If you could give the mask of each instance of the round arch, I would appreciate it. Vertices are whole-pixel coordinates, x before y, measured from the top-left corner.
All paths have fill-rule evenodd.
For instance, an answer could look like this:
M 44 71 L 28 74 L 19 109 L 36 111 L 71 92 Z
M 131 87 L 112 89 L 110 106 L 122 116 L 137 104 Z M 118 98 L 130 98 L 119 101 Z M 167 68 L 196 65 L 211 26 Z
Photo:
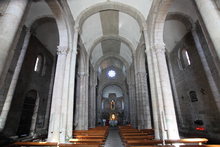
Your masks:
M 166 17 L 166 20 L 176 20 L 182 22 L 186 27 L 189 32 L 193 27 L 193 21 L 190 16 L 187 15 L 182 13 L 176 12 L 169 12 Z
M 34 21 L 30 23 L 30 27 L 31 31 L 35 31 L 37 28 L 39 26 L 43 24 L 48 22 L 52 22 L 56 23 L 56 21 L 54 17 L 50 15 L 44 15 L 42 16 L 41 16 L 37 18 L 34 20 L 32 20 Z
M 116 93 L 116 97 L 122 97 L 123 95 L 123 90 L 120 86 L 113 84 L 108 84 L 110 85 L 106 85 L 102 90 L 102 97 L 108 98 L 106 97 L 108 93 L 109 94 L 108 92 L 112 90 L 113 91 Z
M 123 4 L 118 2 L 110 2 L 110 1 L 106 3 L 106 2 L 99 3 L 95 5 L 90 7 L 82 12 L 80 14 L 76 19 L 76 23 L 75 25 L 78 29 L 80 25 L 81 27 L 82 25 L 87 18 L 94 14 L 104 10 L 117 10 L 127 14 L 134 18 L 138 23 L 141 29 L 145 24 L 145 20 L 143 15 L 136 9 L 128 5 Z
M 92 53 L 95 48 L 100 42 L 111 39 L 112 40 L 120 41 L 127 45 L 127 46 L 130 50 L 132 54 L 133 57 L 133 55 L 135 50 L 131 42 L 127 39 L 118 35 L 104 35 L 100 37 L 95 40 L 93 44 L 89 50 L 89 55 L 90 57 Z
M 153 30 L 150 33 L 149 38 L 151 45 L 152 46 L 156 45 L 160 45 L 164 46 L 163 39 L 163 31 L 166 18 L 166 17 L 168 13 L 169 8 L 173 1 L 174 0 L 158 0 L 154 5 L 154 10 L 157 10 L 157 12 L 152 18 L 152 22 L 150 26 L 153 27 L 149 30 Z
M 112 83 L 106 83 L 103 85 L 102 86 L 100 89 L 101 95 L 103 94 L 102 91 L 107 87 L 110 85 L 115 85 L 119 87 L 122 91 L 123 92 L 124 90 L 124 95 L 126 91 L 125 87 L 123 87 L 120 83 L 114 82 L 110 82 Z
M 58 28 L 59 36 L 59 46 L 64 47 L 70 48 L 71 46 L 70 44 L 72 36 L 71 30 L 68 23 L 68 18 L 67 20 L 66 16 L 63 11 L 61 4 L 57 1 L 52 1 L 46 0 L 46 2 L 53 13 L 54 14 L 56 23 Z
M 127 61 L 122 57 L 118 55 L 113 54 L 109 54 L 109 55 L 102 56 L 95 64 L 94 68 L 97 72 L 98 68 L 98 65 L 99 67 L 100 63 L 109 58 L 115 58 L 121 61 L 122 61 L 122 62 L 125 66 L 127 70 L 129 66 L 129 65 Z

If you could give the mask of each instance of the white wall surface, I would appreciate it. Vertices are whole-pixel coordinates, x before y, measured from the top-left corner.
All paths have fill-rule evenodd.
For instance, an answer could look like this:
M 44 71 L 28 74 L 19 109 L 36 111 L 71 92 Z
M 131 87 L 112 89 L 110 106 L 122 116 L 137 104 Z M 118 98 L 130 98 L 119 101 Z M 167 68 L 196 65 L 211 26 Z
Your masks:
M 83 25 L 82 27 L 82 31 L 81 36 L 82 40 L 87 51 L 88 53 L 88 49 L 91 47 L 95 40 L 103 35 L 102 27 L 101 24 L 100 15 L 101 14 L 97 13 L 91 16 L 87 19 L 86 20 Z
M 166 48 L 168 52 L 171 52 L 176 45 L 176 43 L 177 43 L 186 35 L 187 31 L 185 26 L 182 22 L 174 20 L 169 20 L 165 22 L 164 31 L 164 43 L 166 44 Z
M 134 48 L 136 48 L 138 44 L 139 40 L 141 36 L 141 33 L 140 28 L 136 20 L 130 16 L 124 13 L 119 12 L 119 35 L 125 38 L 126 38 L 133 44 Z

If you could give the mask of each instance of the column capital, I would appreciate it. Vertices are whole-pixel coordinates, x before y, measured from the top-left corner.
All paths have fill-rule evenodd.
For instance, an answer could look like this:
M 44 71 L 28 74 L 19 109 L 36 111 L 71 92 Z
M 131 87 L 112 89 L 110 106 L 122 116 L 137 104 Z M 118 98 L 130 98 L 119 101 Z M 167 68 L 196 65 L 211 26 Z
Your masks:
M 143 31 L 147 31 L 147 24 L 145 23 L 143 23 Z
M 137 72 L 136 74 L 139 76 L 146 76 L 149 75 L 145 72 Z
M 78 26 L 75 26 L 74 29 L 74 33 L 79 33 L 80 29 Z
M 158 43 L 154 44 L 151 48 L 153 52 L 154 51 L 156 53 L 165 53 L 165 44 L 163 43 Z
M 69 51 L 68 47 L 64 46 L 57 46 L 57 55 L 67 55 Z

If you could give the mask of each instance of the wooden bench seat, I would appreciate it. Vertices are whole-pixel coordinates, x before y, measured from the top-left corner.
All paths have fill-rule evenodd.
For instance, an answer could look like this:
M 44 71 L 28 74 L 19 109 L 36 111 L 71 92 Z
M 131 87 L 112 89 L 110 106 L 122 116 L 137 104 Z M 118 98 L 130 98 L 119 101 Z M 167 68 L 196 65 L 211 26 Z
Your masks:
M 107 133 L 105 132 L 75 132 L 74 131 L 73 136 L 82 135 L 86 135 L 99 136 L 107 135 Z
M 125 145 L 127 147 L 138 145 L 140 146 L 141 145 L 154 145 L 163 144 L 163 141 L 161 140 L 126 140 Z
M 105 140 L 103 139 L 70 139 L 69 142 L 76 144 L 81 144 L 96 145 L 103 145 Z
M 11 145 L 9 146 L 56 146 L 59 144 L 56 142 L 17 142 Z
M 125 136 L 121 139 L 126 140 L 133 140 L 131 139 L 135 140 L 136 139 L 141 140 L 146 139 L 151 140 L 155 138 L 154 136 Z
M 100 145 L 96 145 L 82 144 L 59 144 L 59 147 L 103 147 Z
M 127 147 L 128 146 L 130 147 L 132 145 L 136 146 L 139 145 L 137 146 L 144 145 L 153 145 L 165 143 L 166 145 L 171 144 L 171 145 L 177 143 L 182 143 L 186 144 L 190 146 L 194 144 L 198 144 L 207 143 L 208 139 L 204 138 L 187 138 L 183 139 L 169 140 L 165 140 L 164 142 L 161 140 L 126 140 L 124 141 Z
M 83 140 L 83 138 L 86 139 L 105 139 L 107 137 L 102 135 L 103 136 L 93 136 L 95 135 L 85 136 L 79 135 L 77 136 L 72 137 L 78 139 L 82 138 Z
M 103 142 L 105 140 L 103 139 L 70 139 L 69 142 Z
M 137 132 L 139 133 L 124 133 L 120 135 L 122 136 L 145 136 L 149 134 L 147 133 L 141 133 Z
M 165 140 L 166 145 L 167 144 L 180 143 L 199 143 L 200 144 L 209 142 L 208 141 L 208 139 L 204 138 L 183 138 L 185 139 L 181 139 L 171 140 L 173 139 L 169 140 Z

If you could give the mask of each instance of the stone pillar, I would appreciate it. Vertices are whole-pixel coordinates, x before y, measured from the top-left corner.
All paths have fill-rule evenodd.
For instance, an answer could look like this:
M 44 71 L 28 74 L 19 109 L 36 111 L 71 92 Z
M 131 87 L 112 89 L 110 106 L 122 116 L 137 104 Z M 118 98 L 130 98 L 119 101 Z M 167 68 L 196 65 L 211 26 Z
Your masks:
M 70 63 L 69 80 L 68 87 L 69 85 L 68 100 L 67 117 L 66 135 L 67 138 L 72 137 L 73 123 L 73 114 L 74 114 L 73 110 L 74 104 L 75 84 L 76 72 L 75 74 L 76 68 L 76 59 L 77 51 L 78 41 L 79 29 L 77 28 L 74 29 L 73 43 L 73 47 L 71 51 L 70 50 L 71 58 Z
M 72 138 L 73 122 L 73 110 L 74 96 L 75 78 L 75 70 L 76 58 L 78 39 L 78 29 L 75 29 L 74 31 L 74 35 L 73 48 L 69 50 L 69 52 L 67 55 L 66 59 L 64 80 L 63 87 L 62 99 L 61 110 L 61 121 L 62 121 L 60 125 L 60 135 L 59 142 L 60 142 L 64 143 L 69 141 L 70 138 Z
M 48 136 L 48 142 L 59 142 L 60 138 L 60 125 L 62 121 L 61 113 L 62 103 L 63 89 L 64 83 L 65 71 L 66 59 L 68 52 L 68 48 L 64 46 L 58 46 L 57 53 L 58 54 L 57 61 L 55 77 L 52 99 L 51 110 L 49 125 Z
M 151 94 L 152 107 L 153 115 L 153 122 L 155 139 L 160 139 L 160 124 L 159 113 L 161 108 L 159 107 L 158 102 L 158 94 L 156 86 L 156 77 L 155 79 L 156 73 L 157 73 L 155 69 L 157 69 L 157 62 L 155 61 L 156 57 L 154 57 L 152 53 L 152 49 L 149 45 L 148 38 L 147 30 L 145 27 L 143 31 L 144 34 L 146 50 L 145 51 L 147 58 L 148 70 L 150 86 Z
M 146 50 L 147 60 L 149 76 L 150 82 L 151 98 L 152 103 L 153 117 L 154 131 L 155 129 L 154 135 L 155 133 L 155 139 L 160 139 L 160 134 L 159 127 L 160 121 L 158 116 L 160 111 L 159 112 L 160 107 L 158 107 L 158 99 L 157 94 L 158 94 L 156 89 L 155 74 L 154 66 L 156 66 L 154 62 L 153 63 L 153 58 L 151 52 L 152 51 L 146 44 Z
M 3 76 L 3 71 L 6 70 L 5 67 L 9 53 L 12 49 L 13 42 L 15 41 L 16 36 L 17 32 L 21 26 L 22 22 L 22 18 L 24 17 L 26 8 L 27 8 L 28 4 L 28 0 L 11 0 L 8 5 L 6 10 L 3 16 L 0 17 L 0 40 L 0 79 L 1 83 L 4 79 Z
M 80 92 L 79 96 L 80 94 L 79 100 L 79 104 L 77 105 L 79 105 L 78 109 L 79 107 L 78 113 L 79 117 L 78 124 L 76 130 L 87 130 L 88 128 L 88 73 L 83 72 L 79 72 L 81 73 L 77 73 L 79 74 L 80 84 L 80 89 L 79 94 Z
M 8 91 L 3 107 L 1 114 L 0 121 L 0 132 L 3 128 L 4 129 L 5 124 L 11 104 L 14 93 L 17 83 L 18 79 L 23 63 L 25 57 L 29 42 L 30 36 L 31 36 L 30 31 L 28 28 L 26 31 L 26 36 L 25 36 L 23 45 L 19 56 L 15 70 L 9 87 Z
M 130 122 L 133 127 L 136 127 L 136 115 L 138 115 L 136 111 L 137 107 L 136 109 L 135 93 L 135 84 L 132 82 L 128 84 L 129 89 L 128 93 L 129 91 L 129 98 L 130 112 Z
M 96 75 L 94 70 L 92 68 L 90 75 L 90 89 L 89 104 L 90 105 L 89 108 L 90 108 L 89 113 L 89 126 L 90 128 L 94 128 L 96 125 L 96 93 L 97 79 L 97 75 Z
M 148 128 L 148 129 L 152 128 L 151 123 L 151 117 L 150 108 L 149 97 L 147 81 L 147 73 L 145 72 L 138 72 L 137 75 L 137 83 L 139 84 L 139 88 L 140 92 L 139 94 L 141 101 L 140 100 L 140 105 L 142 116 L 141 125 L 141 129 L 145 129 Z
M 143 113 L 142 115 L 143 111 L 142 113 L 141 102 L 141 97 L 140 92 L 141 94 L 141 89 L 139 84 L 138 81 L 139 81 L 138 79 L 138 75 L 136 72 L 135 77 L 135 86 L 136 92 L 135 90 L 136 94 L 136 97 L 135 95 L 136 101 L 136 107 L 137 119 L 136 117 L 137 121 L 137 125 L 138 129 L 142 129 Z
M 216 82 L 213 77 L 211 70 L 208 64 L 208 62 L 204 53 L 204 49 L 202 47 L 198 36 L 195 30 L 195 27 L 192 31 L 192 33 L 196 47 L 197 50 L 200 58 L 201 60 L 202 65 L 203 65 L 206 76 L 208 80 L 209 84 L 210 87 L 215 100 L 215 102 L 217 106 L 219 113 L 220 111 L 220 95 L 219 90 L 216 84 Z
M 89 123 L 90 121 L 89 126 L 89 128 L 95 128 L 96 124 L 96 84 L 91 84 L 90 87 L 90 98 L 89 96 L 90 101 L 90 105 L 89 109 L 90 107 L 89 114 Z
M 215 4 L 213 0 L 195 0 L 196 4 L 201 15 L 206 26 L 208 32 L 212 41 L 217 54 L 218 60 L 219 62 L 220 58 L 220 26 L 220 19 L 219 10 L 217 9 L 216 2 Z
M 168 70 L 167 63 L 165 55 L 165 44 L 161 43 L 162 44 L 156 44 L 155 43 L 153 52 L 156 54 L 157 64 L 158 62 L 158 67 L 159 77 L 157 77 L 158 81 L 156 81 L 160 86 L 156 88 L 160 88 L 162 93 L 162 101 L 164 108 L 164 113 L 162 110 L 160 113 L 161 119 L 161 123 L 163 126 L 166 131 L 167 129 L 167 138 L 170 139 L 178 139 L 179 137 L 178 129 L 177 124 L 175 111 L 174 106 L 174 101 L 173 99 L 171 85 Z

